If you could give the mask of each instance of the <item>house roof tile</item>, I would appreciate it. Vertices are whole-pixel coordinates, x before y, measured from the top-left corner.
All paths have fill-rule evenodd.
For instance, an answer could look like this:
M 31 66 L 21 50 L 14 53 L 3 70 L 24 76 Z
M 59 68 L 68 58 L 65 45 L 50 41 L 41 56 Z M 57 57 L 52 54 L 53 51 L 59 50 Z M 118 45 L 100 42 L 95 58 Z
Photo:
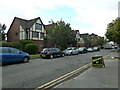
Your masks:
M 25 29 L 31 28 L 34 23 L 39 19 L 41 22 L 43 24 L 40 18 L 40 17 L 35 18 L 30 20 L 23 19 L 16 17 L 14 18 L 17 19 L 22 27 Z

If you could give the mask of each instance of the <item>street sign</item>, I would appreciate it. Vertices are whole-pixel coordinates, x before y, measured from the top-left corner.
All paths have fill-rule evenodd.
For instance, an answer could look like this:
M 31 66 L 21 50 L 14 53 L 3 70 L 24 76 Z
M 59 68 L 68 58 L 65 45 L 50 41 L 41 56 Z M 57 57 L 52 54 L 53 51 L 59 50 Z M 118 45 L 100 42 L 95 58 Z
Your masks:
M 105 64 L 102 56 L 97 56 L 99 55 L 92 57 L 92 66 L 103 66 L 103 64 L 105 68 Z

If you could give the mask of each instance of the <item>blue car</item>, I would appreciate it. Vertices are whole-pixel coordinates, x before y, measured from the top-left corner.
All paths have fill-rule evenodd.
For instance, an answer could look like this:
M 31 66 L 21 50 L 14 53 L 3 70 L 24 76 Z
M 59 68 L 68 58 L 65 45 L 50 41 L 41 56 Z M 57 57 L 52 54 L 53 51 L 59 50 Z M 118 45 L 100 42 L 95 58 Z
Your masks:
M 16 62 L 24 62 L 25 63 L 29 61 L 30 59 L 30 55 L 18 49 L 9 47 L 0 47 L 0 60 L 2 63 L 3 64 L 11 63 Z

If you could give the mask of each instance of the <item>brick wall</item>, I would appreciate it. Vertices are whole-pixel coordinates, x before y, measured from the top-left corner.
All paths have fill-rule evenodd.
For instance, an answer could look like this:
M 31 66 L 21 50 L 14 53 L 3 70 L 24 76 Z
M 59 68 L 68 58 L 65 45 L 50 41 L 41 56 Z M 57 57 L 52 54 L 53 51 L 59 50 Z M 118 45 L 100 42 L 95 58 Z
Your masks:
M 21 39 L 19 39 L 20 33 L 20 25 L 18 20 L 16 19 L 14 19 L 12 24 L 11 25 L 7 35 L 7 41 L 10 42 L 17 42 Z

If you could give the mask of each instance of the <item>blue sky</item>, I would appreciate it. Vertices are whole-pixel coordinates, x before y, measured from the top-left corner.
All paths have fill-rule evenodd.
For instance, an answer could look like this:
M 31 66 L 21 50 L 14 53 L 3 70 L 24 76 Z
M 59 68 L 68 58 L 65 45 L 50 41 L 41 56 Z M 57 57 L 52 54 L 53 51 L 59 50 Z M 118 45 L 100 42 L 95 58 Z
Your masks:
M 69 20 L 77 16 L 77 14 L 74 9 L 66 6 L 61 6 L 57 7 L 51 10 L 45 10 L 47 9 L 43 10 L 42 11 L 42 15 L 44 15 L 40 17 L 50 17 L 51 15 L 51 20 L 53 16 L 53 20 L 54 22 L 54 17 L 59 19 L 60 21 L 61 17 L 65 22 L 66 20 L 68 24 L 69 23 L 73 21 Z M 47 12 L 47 13 L 46 14 L 46 12 Z
M 25 19 L 32 19 L 37 17 L 41 17 L 41 19 L 45 25 L 49 24 L 49 22 L 51 19 L 56 22 L 61 20 L 61 17 L 66 23 L 70 23 L 72 29 L 81 31 L 79 32 L 82 33 L 93 33 L 97 34 L 101 36 L 104 36 L 105 32 L 106 32 L 107 24 L 118 17 L 118 4 L 119 0 L 1 0 L 0 11 L 0 23 L 4 24 L 4 22 L 7 26 L 6 33 L 8 29 L 14 18 L 15 17 L 17 17 Z

